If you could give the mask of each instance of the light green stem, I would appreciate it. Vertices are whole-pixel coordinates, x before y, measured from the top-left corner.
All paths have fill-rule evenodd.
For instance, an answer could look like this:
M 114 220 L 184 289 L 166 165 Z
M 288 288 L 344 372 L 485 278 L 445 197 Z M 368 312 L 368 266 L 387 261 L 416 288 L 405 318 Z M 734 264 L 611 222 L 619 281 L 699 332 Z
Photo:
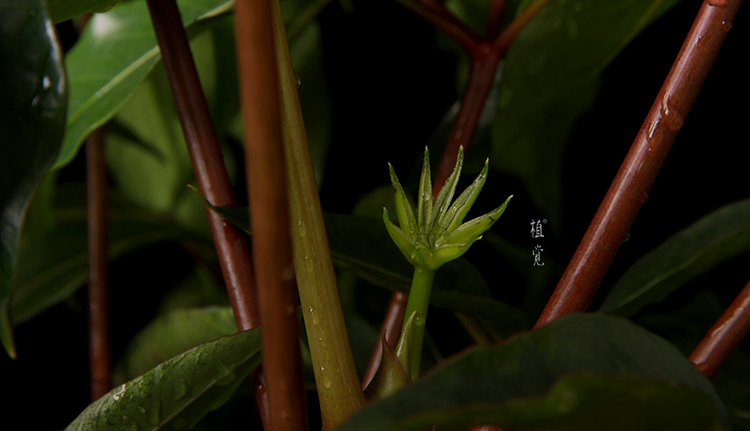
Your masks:
M 427 311 L 434 277 L 435 271 L 426 269 L 419 267 L 415 267 L 413 278 L 406 309 L 405 319 L 401 336 L 403 337 L 405 331 L 410 330 L 410 334 L 408 350 L 409 354 L 409 374 L 413 382 L 419 375 Z M 406 324 L 409 318 L 414 312 L 415 314 L 411 330 Z
M 316 380 L 324 431 L 331 431 L 340 425 L 352 414 L 364 406 L 365 402 L 350 347 L 325 228 L 298 96 L 278 1 L 274 1 L 275 26 L 281 91 L 282 119 L 286 161 L 287 185 L 290 209 L 293 251 L 296 277 Z

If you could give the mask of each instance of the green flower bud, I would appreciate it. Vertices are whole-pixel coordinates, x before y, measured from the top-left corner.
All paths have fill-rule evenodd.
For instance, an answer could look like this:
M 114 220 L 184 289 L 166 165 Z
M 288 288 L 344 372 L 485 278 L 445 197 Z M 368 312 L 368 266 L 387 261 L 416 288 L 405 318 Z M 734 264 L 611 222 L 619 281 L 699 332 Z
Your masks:
M 465 253 L 471 244 L 481 238 L 482 233 L 489 229 L 504 211 L 512 196 L 507 199 L 501 206 L 489 213 L 465 223 L 463 221 L 474 203 L 485 182 L 488 171 L 488 160 L 476 180 L 451 204 L 463 162 L 463 147 L 459 151 L 456 166 L 435 200 L 433 202 L 429 163 L 429 154 L 426 147 L 421 176 L 416 215 L 392 167 L 389 163 L 390 174 L 400 227 L 391 222 L 384 208 L 384 221 L 390 236 L 409 262 L 416 267 L 434 271 L 444 264 L 459 257 Z

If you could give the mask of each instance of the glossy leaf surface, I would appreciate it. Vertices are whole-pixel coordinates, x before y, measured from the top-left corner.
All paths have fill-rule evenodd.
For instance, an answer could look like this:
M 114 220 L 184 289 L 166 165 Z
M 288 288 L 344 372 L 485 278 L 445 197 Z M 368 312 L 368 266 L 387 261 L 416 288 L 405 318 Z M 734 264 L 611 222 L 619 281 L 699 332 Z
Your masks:
M 14 358 L 15 354 L 11 328 L 10 304 L 11 300 L 11 281 L 16 262 L 19 234 L 29 200 L 55 158 L 60 146 L 64 129 L 67 100 L 67 84 L 62 61 L 62 54 L 45 0 L 25 0 L 0 3 L 0 62 L 3 66 L 0 70 L 0 135 L 2 139 L 0 146 L 0 339 L 6 351 Z
M 706 272 L 728 258 L 750 250 L 750 198 L 723 207 L 709 214 L 672 236 L 658 247 L 641 258 L 619 279 L 606 298 L 600 309 L 605 312 L 632 315 L 647 305 L 660 302 L 668 295 L 692 279 Z
M 70 100 L 65 137 L 62 148 L 54 167 L 59 168 L 70 162 L 76 154 L 81 143 L 89 133 L 112 117 L 126 102 L 135 88 L 142 82 L 160 59 L 160 53 L 145 2 L 132 1 L 119 4 L 106 13 L 94 15 L 78 42 L 66 57 L 66 65 L 70 79 Z M 201 24 L 212 18 L 230 11 L 233 3 L 228 0 L 185 0 L 179 2 L 183 23 L 191 35 L 206 27 Z
M 124 361 L 122 371 L 128 380 L 144 373 L 161 363 L 193 347 L 236 333 L 237 329 L 231 307 L 215 307 L 210 307 L 176 310 L 162 316 L 157 317 L 138 333 L 129 346 Z
M 228 399 L 248 374 L 261 360 L 259 329 L 254 329 L 199 346 L 173 358 L 141 376 L 116 388 L 90 405 L 67 427 L 65 431 L 79 431 L 90 430 L 103 431 L 128 429 L 142 431 L 164 429 L 168 426 L 172 429 L 188 429 L 195 425 L 206 413 L 219 407 Z
M 416 430 L 436 425 L 441 429 L 465 429 L 461 425 L 492 424 L 529 428 L 656 430 L 669 429 L 693 429 L 700 430 L 729 428 L 726 413 L 710 382 L 672 345 L 626 320 L 612 316 L 575 314 L 564 317 L 539 330 L 515 337 L 500 346 L 474 348 L 392 396 L 366 407 L 339 429 L 343 431 Z
M 553 228 L 558 230 L 562 201 L 561 177 L 564 149 L 575 122 L 593 103 L 598 89 L 598 78 L 605 68 L 630 41 L 651 22 L 675 4 L 679 0 L 619 0 L 611 1 L 583 0 L 579 1 L 551 0 L 517 37 L 507 53 L 498 102 L 498 109 L 492 129 L 492 151 L 490 157 L 492 167 L 515 176 L 523 181 L 534 204 L 550 218 Z
M 51 14 L 55 22 L 58 23 L 78 16 L 87 13 L 104 12 L 120 0 L 48 0 Z

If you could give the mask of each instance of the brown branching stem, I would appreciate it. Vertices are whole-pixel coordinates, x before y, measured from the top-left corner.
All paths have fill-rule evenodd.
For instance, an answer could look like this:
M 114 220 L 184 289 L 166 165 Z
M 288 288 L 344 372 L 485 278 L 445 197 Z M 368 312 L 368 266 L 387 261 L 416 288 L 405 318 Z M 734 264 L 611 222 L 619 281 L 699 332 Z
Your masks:
M 206 101 L 200 83 L 178 8 L 174 0 L 148 0 L 148 5 L 178 114 L 200 191 L 205 198 L 215 206 L 235 206 L 236 202 L 215 133 Z M 259 326 L 255 291 L 247 237 L 243 232 L 224 220 L 207 206 L 204 206 L 238 329 L 242 331 Z M 262 374 L 257 370 L 252 374 L 262 418 L 266 420 L 265 401 Z
M 742 0 L 726 1 L 713 0 L 704 2 L 667 77 L 603 201 L 548 303 L 534 327 L 540 327 L 568 313 L 586 309 L 620 245 L 624 239 L 640 207 L 645 201 L 649 190 L 683 122 L 691 107 L 721 45 Z
M 88 289 L 88 306 L 90 391 L 92 401 L 100 398 L 111 390 L 111 361 L 109 327 L 108 274 L 106 200 L 107 184 L 104 156 L 104 136 L 102 128 L 98 128 L 91 133 L 87 139 L 86 148 L 87 215 L 89 272 Z
M 236 41 L 243 115 L 246 165 L 253 246 L 255 259 L 262 331 L 263 362 L 268 396 L 270 431 L 307 430 L 308 424 L 297 320 L 297 300 L 290 231 L 290 217 L 287 199 L 286 172 L 280 109 L 278 69 L 275 45 L 274 0 L 241 0 L 236 3 L 235 12 Z
M 750 282 L 748 282 L 727 309 L 712 327 L 691 354 L 689 358 L 706 377 L 711 378 L 737 348 L 746 336 L 750 330 Z
M 513 41 L 522 30 L 542 9 L 549 0 L 540 0 L 527 8 L 515 19 L 493 40 L 485 40 L 477 41 L 473 48 L 467 50 L 471 56 L 472 63 L 469 78 L 459 110 L 433 181 L 433 194 L 436 196 L 442 186 L 450 175 L 456 162 L 459 149 L 461 145 L 467 151 L 494 80 L 498 62 L 505 54 Z

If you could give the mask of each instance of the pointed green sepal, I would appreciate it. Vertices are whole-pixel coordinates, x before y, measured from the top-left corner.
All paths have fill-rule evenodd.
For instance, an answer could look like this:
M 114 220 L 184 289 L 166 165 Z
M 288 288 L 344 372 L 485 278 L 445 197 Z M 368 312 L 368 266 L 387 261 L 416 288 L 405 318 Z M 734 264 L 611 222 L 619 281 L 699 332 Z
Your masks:
M 419 228 L 419 234 L 424 234 L 428 233 L 431 225 L 433 206 L 432 192 L 431 177 L 429 159 L 429 153 L 426 146 L 423 161 L 423 165 L 420 178 L 419 191 L 417 207 L 417 221 Z
M 389 169 L 391 182 L 394 189 L 394 197 L 397 215 L 401 229 L 410 234 L 416 235 L 418 232 L 418 228 L 413 209 L 397 177 L 393 168 L 389 162 Z
M 479 239 L 482 234 L 486 231 L 496 222 L 507 206 L 510 200 L 514 196 L 510 195 L 502 205 L 491 212 L 467 222 L 460 226 L 454 231 L 449 233 L 446 237 L 446 243 L 459 245 L 464 244 L 470 244 Z
M 440 227 L 440 222 L 450 207 L 451 201 L 454 195 L 462 168 L 464 159 L 463 146 L 460 146 L 456 164 L 453 171 L 440 191 L 435 201 L 434 208 L 431 232 L 436 232 Z
M 418 264 L 414 261 L 416 250 L 416 246 L 414 243 L 413 238 L 398 227 L 389 219 L 387 209 L 384 207 L 384 221 L 389 235 L 396 245 L 406 258 L 413 265 Z
M 439 223 L 446 231 L 450 232 L 459 227 L 468 213 L 482 189 L 487 177 L 489 167 L 487 158 L 483 169 L 475 180 L 456 200 L 442 218 Z

